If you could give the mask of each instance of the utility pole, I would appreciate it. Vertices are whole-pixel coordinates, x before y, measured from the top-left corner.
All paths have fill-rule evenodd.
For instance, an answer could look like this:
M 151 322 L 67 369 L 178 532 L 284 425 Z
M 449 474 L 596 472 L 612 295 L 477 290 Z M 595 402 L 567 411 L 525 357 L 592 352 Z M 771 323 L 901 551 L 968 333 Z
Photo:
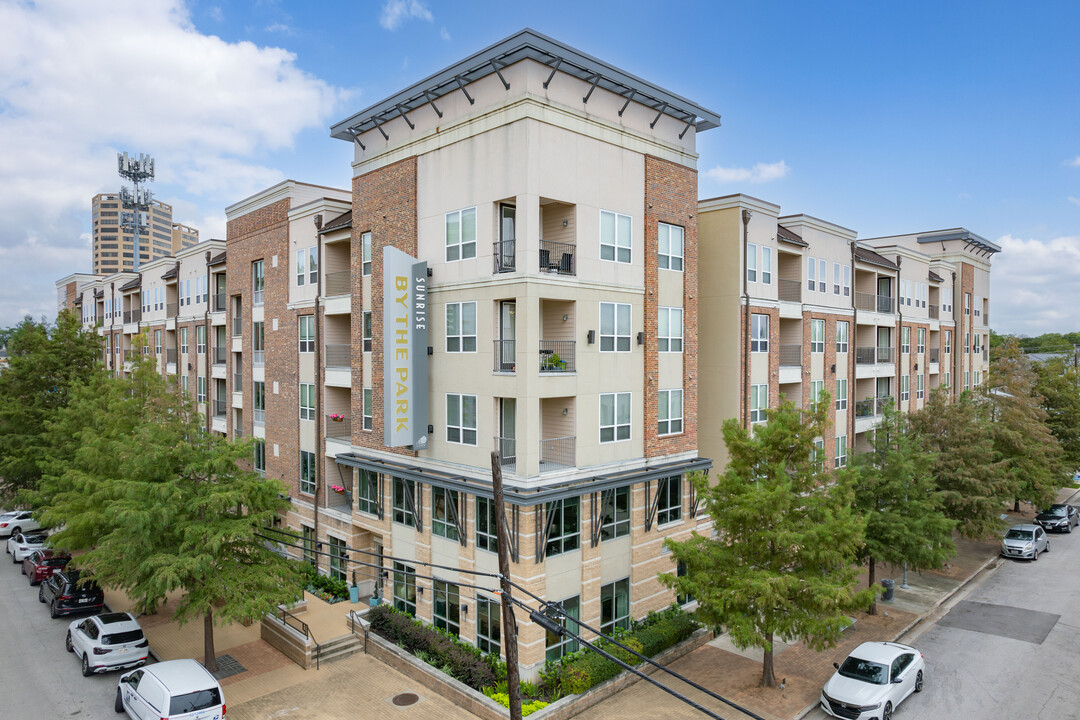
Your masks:
M 521 720 L 522 716 L 516 624 L 511 596 L 509 549 L 501 470 L 501 462 L 498 452 L 491 451 L 491 461 L 497 541 L 498 558 L 501 592 L 502 621 L 507 672 L 507 679 L 510 720 Z

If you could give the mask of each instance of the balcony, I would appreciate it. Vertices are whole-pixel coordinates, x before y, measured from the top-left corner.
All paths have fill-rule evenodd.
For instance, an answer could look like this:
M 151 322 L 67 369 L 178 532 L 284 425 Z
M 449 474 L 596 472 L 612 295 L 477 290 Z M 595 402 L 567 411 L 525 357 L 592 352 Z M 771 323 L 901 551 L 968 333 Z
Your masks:
M 801 303 L 802 283 L 797 280 L 790 280 L 779 277 L 778 284 L 779 301 Z
M 551 472 L 575 467 L 576 436 L 571 436 L 540 440 L 540 473 Z
M 572 243 L 567 243 L 541 240 L 539 254 L 539 272 L 547 272 L 570 276 L 576 275 L 575 255 L 576 245 Z
M 882 415 L 886 406 L 894 402 L 894 398 L 890 396 L 875 397 L 867 398 L 855 402 L 855 418 L 865 418 L 878 416 Z
M 803 346 L 797 344 L 793 345 L 781 345 L 779 348 L 779 362 L 780 366 L 797 367 L 801 367 L 802 361 L 802 354 Z
M 938 347 L 931 347 L 929 350 L 929 363 L 939 363 L 940 348 Z
M 515 373 L 515 360 L 516 344 L 514 340 L 494 340 L 494 362 L 493 371 L 500 373 Z
M 227 361 L 227 354 L 225 346 L 223 345 L 213 347 L 213 365 L 225 365 Z
M 352 434 L 351 429 L 351 418 L 342 414 L 328 414 L 326 417 L 326 436 L 327 440 L 335 440 L 347 442 L 351 441 Z
M 982 359 L 984 362 L 988 360 L 988 351 L 987 347 L 983 346 L 981 353 Z
M 254 409 L 252 412 L 252 418 L 253 426 L 257 428 L 265 427 L 265 409 Z
M 985 326 L 989 326 L 989 314 L 987 313 L 983 313 L 983 325 Z
M 166 362 L 169 364 L 177 364 L 177 350 L 173 348 L 168 348 L 170 349 L 166 349 Z
M 893 313 L 894 303 L 893 298 L 870 293 L 855 292 L 855 305 L 857 310 L 889 314 Z
M 325 347 L 325 366 L 328 368 L 351 368 L 351 346 L 347 344 L 327 344 Z
M 575 341 L 571 340 L 549 341 L 541 340 L 539 349 L 540 361 L 539 369 L 541 373 L 567 373 L 576 371 L 575 362 Z
M 253 306 L 262 306 L 264 303 L 264 290 L 254 290 L 253 293 Z
M 494 439 L 494 446 L 500 460 L 500 465 L 504 471 L 512 473 L 516 472 L 516 438 L 500 437 L 496 436 Z
M 256 350 L 252 352 L 253 358 L 253 366 L 258 367 L 263 367 L 265 364 L 265 351 L 261 350 Z
M 928 305 L 929 317 L 931 319 L 939 319 L 939 305 L 930 304 Z
M 879 364 L 886 364 L 894 362 L 895 353 L 894 348 L 888 347 L 861 346 L 856 348 L 856 364 L 862 365 Z
M 124 360 L 127 362 L 136 362 L 140 360 L 141 354 L 136 350 L 127 350 L 123 352 L 124 356 Z
M 350 271 L 336 271 L 325 273 L 325 296 L 345 295 L 350 293 L 350 289 L 351 275 Z
M 141 322 L 141 309 L 123 311 L 123 323 L 125 324 Z
M 494 270 L 495 275 L 496 274 L 516 271 L 516 240 L 511 239 L 493 242 Z
M 232 319 L 232 337 L 239 337 L 242 335 L 243 323 L 243 318 L 240 316 L 234 316 Z
M 167 318 L 175 318 L 178 314 L 179 304 L 174 302 L 175 303 L 166 303 L 166 314 Z
M 243 381 L 242 372 L 238 371 L 233 373 L 233 383 L 232 387 L 234 392 L 241 392 L 243 387 Z
M 220 293 L 216 293 L 213 297 L 213 312 L 225 312 L 227 308 L 226 295 L 223 291 Z
M 225 418 L 226 416 L 227 401 L 220 399 L 215 399 L 213 402 L 213 416 L 216 418 Z

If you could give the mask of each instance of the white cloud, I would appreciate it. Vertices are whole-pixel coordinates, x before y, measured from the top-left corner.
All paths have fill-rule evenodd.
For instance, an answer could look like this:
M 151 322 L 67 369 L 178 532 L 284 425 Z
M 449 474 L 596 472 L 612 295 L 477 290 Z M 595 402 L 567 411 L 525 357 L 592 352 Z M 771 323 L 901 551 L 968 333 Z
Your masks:
M 218 6 L 213 6 L 208 10 L 208 14 L 211 19 L 217 22 L 222 22 L 224 19 L 224 15 L 222 9 Z
M 997 241 L 1003 250 L 992 258 L 991 289 L 991 311 L 992 327 L 999 332 L 1022 334 L 1034 336 L 1047 332 L 1068 332 L 1076 329 L 1076 309 L 1080 304 L 1080 236 L 1060 237 L 1046 241 L 1017 238 L 1008 234 Z
M 737 182 L 755 184 L 765 183 L 786 177 L 789 173 L 790 169 L 783 160 L 773 163 L 757 163 L 752 168 L 724 167 L 718 166 L 705 171 L 705 175 L 711 179 L 723 183 L 733 183 Z
M 347 93 L 297 68 L 292 52 L 200 34 L 192 24 L 183 0 L 113 0 L 105 5 L 74 0 L 57 0 L 47 3 L 0 3 L 0 137 L 4 138 L 0 166 L 0 249 L 6 281 L 0 289 L 0 326 L 17 321 L 23 311 L 55 313 L 53 282 L 64 274 L 90 271 L 91 257 L 80 237 L 89 218 L 90 200 L 94 193 L 117 190 L 116 151 L 148 152 L 156 156 L 157 181 L 150 187 L 161 196 L 186 193 L 198 200 L 203 217 L 283 177 L 268 165 L 270 151 L 290 151 L 300 131 L 324 127 Z M 176 221 L 197 225 L 198 217 L 176 215 Z
M 1074 158 L 1072 160 L 1066 161 L 1065 165 L 1066 164 L 1073 167 L 1080 167 L 1080 154 Z
M 433 16 L 428 7 L 418 0 L 387 0 L 383 5 L 379 22 L 382 27 L 391 31 L 395 30 L 404 22 L 411 19 L 419 19 L 433 22 Z
M 292 36 L 296 34 L 294 30 L 288 25 L 279 22 L 275 22 L 264 28 L 264 32 L 284 34 L 282 35 Z
M 1080 198 L 1079 198 L 1072 196 L 1068 196 L 1068 201 L 1076 205 L 1080 205 Z
M 440 27 L 440 35 L 441 39 L 448 42 L 452 39 L 450 34 L 446 27 Z

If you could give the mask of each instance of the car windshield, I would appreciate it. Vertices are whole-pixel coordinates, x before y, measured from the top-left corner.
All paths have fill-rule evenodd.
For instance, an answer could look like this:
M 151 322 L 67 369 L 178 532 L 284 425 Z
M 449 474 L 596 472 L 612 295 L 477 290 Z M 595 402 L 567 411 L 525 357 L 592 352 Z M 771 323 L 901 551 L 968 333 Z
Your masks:
M 1065 517 L 1067 514 L 1067 509 L 1063 506 L 1055 506 L 1050 508 L 1043 511 L 1043 514 L 1052 516 L 1061 517 Z
M 884 685 L 887 679 L 887 673 L 884 665 L 850 656 L 845 661 L 839 669 L 839 674 L 845 677 L 873 684 Z
M 1029 530 L 1009 529 L 1004 539 L 1030 541 L 1033 537 L 1033 532 Z
M 204 690 L 173 697 L 170 706 L 170 714 L 184 714 L 218 706 L 222 704 L 219 690 L 215 687 Z

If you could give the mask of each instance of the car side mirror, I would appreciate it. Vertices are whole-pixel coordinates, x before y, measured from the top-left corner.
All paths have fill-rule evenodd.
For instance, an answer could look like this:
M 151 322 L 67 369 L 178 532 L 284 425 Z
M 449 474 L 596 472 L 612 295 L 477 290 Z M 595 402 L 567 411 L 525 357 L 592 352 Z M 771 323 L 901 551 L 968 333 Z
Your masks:
M 835 669 L 839 669 L 839 665 L 836 661 L 835 663 L 834 661 L 833 666 Z
M 900 677 L 894 677 L 891 682 L 894 684 L 898 684 L 902 682 L 902 678 Z

